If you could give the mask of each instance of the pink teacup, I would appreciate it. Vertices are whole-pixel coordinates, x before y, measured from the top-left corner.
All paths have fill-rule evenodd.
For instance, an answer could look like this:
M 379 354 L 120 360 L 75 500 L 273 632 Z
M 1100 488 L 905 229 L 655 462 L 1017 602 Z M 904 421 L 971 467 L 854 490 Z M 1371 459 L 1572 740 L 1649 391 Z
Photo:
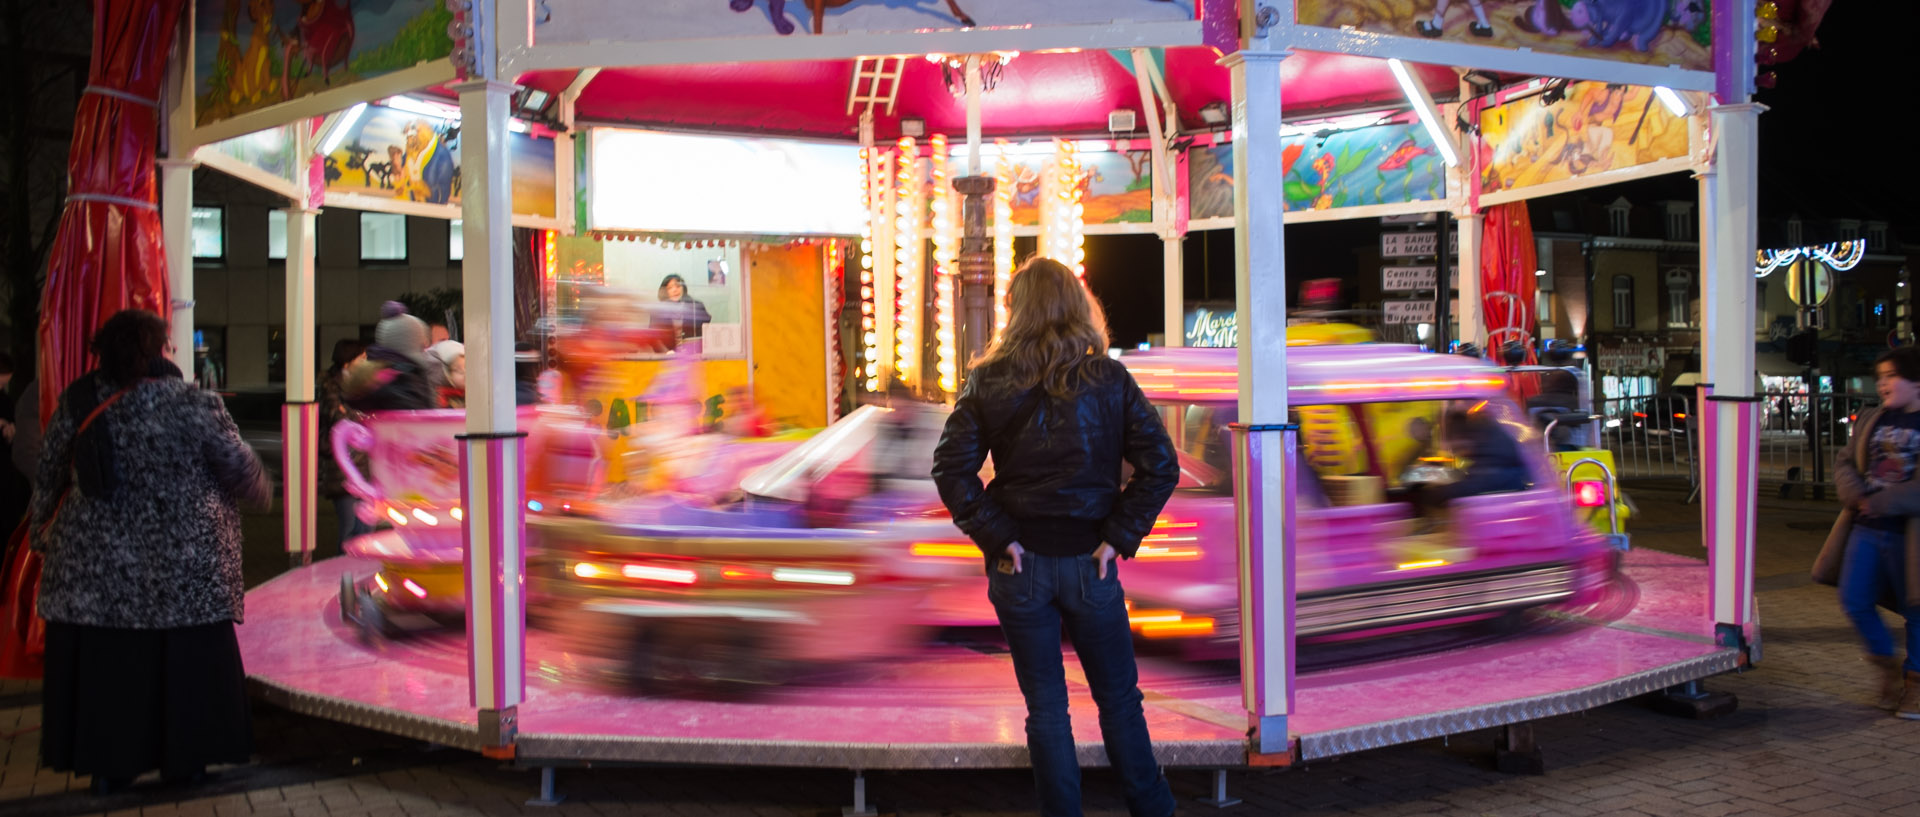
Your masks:
M 390 522 L 413 549 L 424 550 L 461 547 L 461 484 L 459 435 L 466 433 L 464 409 L 377 412 L 362 423 L 347 420 L 337 421 L 332 432 L 334 456 L 342 470 L 348 491 L 363 501 L 357 510 L 363 522 Z M 518 408 L 518 427 L 533 436 L 539 421 L 539 409 L 533 405 Z M 362 474 L 352 459 L 355 451 L 368 452 L 371 474 Z M 537 441 L 528 439 L 528 452 L 531 457 Z

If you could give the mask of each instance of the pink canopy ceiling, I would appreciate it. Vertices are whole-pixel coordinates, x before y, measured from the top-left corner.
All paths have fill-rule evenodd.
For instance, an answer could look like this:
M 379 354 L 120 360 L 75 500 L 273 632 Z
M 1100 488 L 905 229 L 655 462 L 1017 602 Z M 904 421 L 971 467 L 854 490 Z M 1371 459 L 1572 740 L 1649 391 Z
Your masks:
M 604 69 L 590 84 L 575 107 L 580 119 L 669 128 L 841 138 L 855 135 L 858 115 L 847 112 L 854 60 L 748 63 Z M 1007 65 L 997 87 L 983 99 L 983 127 L 988 135 L 1097 134 L 1107 132 L 1107 114 L 1118 109 L 1141 110 L 1138 88 L 1125 52 L 1024 53 Z M 1401 91 L 1384 61 L 1354 56 L 1302 52 L 1289 57 L 1283 65 L 1284 103 L 1288 118 L 1403 105 Z M 876 110 L 875 136 L 882 141 L 898 137 L 901 118 L 924 119 L 929 133 L 962 134 L 965 129 L 965 105 L 948 91 L 940 65 L 912 58 L 906 64 L 894 113 Z M 1229 75 L 1212 49 L 1195 47 L 1164 50 L 1165 80 L 1185 129 L 1205 129 L 1198 112 L 1209 103 L 1229 101 Z M 1459 82 L 1451 68 L 1416 65 L 1416 74 L 1437 99 L 1453 98 Z M 572 71 L 541 71 L 522 76 L 519 83 L 557 96 L 577 75 Z M 1144 118 L 1136 131 L 1145 134 Z

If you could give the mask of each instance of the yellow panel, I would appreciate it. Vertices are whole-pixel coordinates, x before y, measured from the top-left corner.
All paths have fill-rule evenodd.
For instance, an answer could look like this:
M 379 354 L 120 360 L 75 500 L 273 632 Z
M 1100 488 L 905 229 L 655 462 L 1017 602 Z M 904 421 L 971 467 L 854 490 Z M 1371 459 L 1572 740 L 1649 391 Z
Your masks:
M 1429 439 L 1437 432 L 1442 403 L 1437 401 L 1369 403 L 1361 406 L 1382 465 L 1381 471 L 1391 487 L 1398 487 L 1400 477 L 1416 458 L 1436 451 L 1438 447 L 1417 439 L 1409 432 L 1415 420 L 1422 420 L 1427 424 Z
M 823 249 L 813 244 L 788 247 L 754 247 L 749 254 L 750 339 L 754 394 L 766 416 L 772 421 L 807 427 L 826 425 L 826 369 Z
M 605 433 L 600 454 L 608 466 L 608 479 L 612 482 L 624 482 L 626 455 L 632 448 L 633 439 L 627 428 L 644 420 L 648 410 L 643 401 L 654 380 L 670 362 L 660 360 L 633 360 L 608 362 L 601 372 L 612 382 L 601 391 L 579 395 L 576 403 L 595 413 L 594 421 Z M 747 387 L 747 362 L 735 359 L 694 362 L 690 388 L 705 407 L 719 409 L 723 417 L 731 413 L 732 407 L 727 405 L 729 392 Z

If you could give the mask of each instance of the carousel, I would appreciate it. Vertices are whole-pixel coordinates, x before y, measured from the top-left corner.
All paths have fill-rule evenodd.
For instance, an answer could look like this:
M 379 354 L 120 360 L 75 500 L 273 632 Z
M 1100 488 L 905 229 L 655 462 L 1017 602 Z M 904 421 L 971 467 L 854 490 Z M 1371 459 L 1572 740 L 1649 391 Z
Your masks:
M 1498 21 L 1408 3 L 1165 1 L 649 5 L 644 12 L 606 0 L 406 0 L 380 15 L 345 6 L 275 3 L 265 16 L 204 0 L 131 45 L 152 65 L 167 64 L 158 216 L 171 274 L 85 310 L 50 295 L 48 320 L 75 337 L 117 307 L 170 304 L 177 333 L 193 328 L 186 209 L 196 162 L 288 197 L 285 519 L 293 570 L 250 591 L 241 647 L 257 690 L 289 708 L 540 766 L 602 761 L 824 766 L 859 770 L 1024 766 L 1023 707 L 984 618 L 977 557 L 939 510 L 923 462 L 970 360 L 994 337 L 1018 247 L 1083 266 L 1088 235 L 1146 233 L 1164 241 L 1164 339 L 1220 338 L 1185 326 L 1181 242 L 1194 230 L 1236 230 L 1236 349 L 1158 349 L 1123 356 L 1181 441 L 1184 487 L 1129 570 L 1148 716 L 1162 764 L 1210 769 L 1291 763 L 1497 725 L 1505 755 L 1537 763 L 1526 722 L 1663 690 L 1707 709 L 1698 681 L 1759 659 L 1752 581 L 1755 409 L 1750 391 L 1755 126 L 1753 9 L 1730 3 L 1624 26 L 1597 18 L 1562 30 L 1534 11 Z M 1531 198 L 1676 171 L 1700 175 L 1706 298 L 1730 306 L 1709 316 L 1702 419 L 1706 561 L 1632 550 L 1617 524 L 1594 522 L 1618 497 L 1604 457 L 1552 452 L 1512 399 L 1527 392 L 1500 366 L 1367 340 L 1367 333 L 1289 328 L 1284 224 L 1446 213 L 1458 224 L 1458 320 L 1463 341 L 1535 340 Z M 463 220 L 466 409 L 384 416 L 336 428 L 332 442 L 376 532 L 315 564 L 314 212 L 328 205 Z M 1439 453 L 1402 447 L 1386 424 L 1434 421 L 1455 405 L 1491 406 L 1530 453 L 1533 489 L 1479 498 L 1437 528 L 1396 509 L 1397 491 Z M 524 365 L 555 370 L 542 404 L 515 407 L 516 343 Z M 1083 764 L 1104 762 L 1090 699 L 1073 697 Z M 77 368 L 77 344 L 50 344 L 48 374 Z M 254 62 L 243 42 L 285 39 L 284 59 Z

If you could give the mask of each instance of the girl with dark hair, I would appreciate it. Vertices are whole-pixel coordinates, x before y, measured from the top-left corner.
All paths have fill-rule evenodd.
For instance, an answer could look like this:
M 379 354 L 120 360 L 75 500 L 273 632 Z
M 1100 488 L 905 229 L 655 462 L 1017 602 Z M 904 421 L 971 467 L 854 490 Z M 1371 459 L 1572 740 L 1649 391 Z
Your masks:
M 339 543 L 373 531 L 373 526 L 359 519 L 356 511 L 358 500 L 346 490 L 344 474 L 334 457 L 331 437 L 334 426 L 341 420 L 358 420 L 365 416 L 345 403 L 344 389 L 347 370 L 365 358 L 367 345 L 356 339 L 343 338 L 336 342 L 329 367 L 323 375 L 319 387 L 319 473 L 321 494 L 331 500 L 337 514 Z M 353 452 L 363 474 L 368 471 L 367 457 L 364 452 Z
M 47 623 L 41 762 L 49 768 L 92 776 L 96 792 L 126 785 L 145 771 L 159 769 L 168 780 L 196 780 L 208 765 L 247 762 L 250 748 L 249 712 L 234 624 L 242 619 L 241 508 L 269 508 L 270 482 L 216 394 L 195 388 L 167 358 L 167 324 L 153 313 L 129 309 L 112 316 L 92 339 L 99 366 L 66 388 L 46 426 L 36 494 L 31 506 L 31 541 L 45 558 L 38 608 Z
M 1081 815 L 1080 777 L 1070 723 L 1061 644 L 1062 630 L 1073 643 L 1096 704 L 1106 749 L 1133 817 L 1164 817 L 1174 812 L 1173 797 L 1152 753 L 1116 556 L 1132 558 L 1179 479 L 1175 450 L 1159 416 L 1125 367 L 1105 355 L 1108 339 L 1102 311 L 1070 269 L 1055 261 L 1039 257 L 1026 263 L 1011 279 L 1009 320 L 1001 339 L 977 362 L 955 404 L 934 455 L 933 478 L 956 525 L 978 545 L 986 559 L 989 596 L 1009 645 L 1015 675 L 1028 710 L 1026 734 L 1043 816 Z M 994 480 L 983 487 L 978 473 L 989 454 L 994 460 Z M 1120 482 L 1123 461 L 1134 469 L 1123 488 Z
M 658 301 L 673 305 L 668 311 L 666 325 L 673 330 L 675 342 L 681 339 L 701 337 L 705 325 L 712 320 L 704 304 L 690 295 L 683 277 L 677 274 L 668 274 L 662 281 L 658 291 Z

